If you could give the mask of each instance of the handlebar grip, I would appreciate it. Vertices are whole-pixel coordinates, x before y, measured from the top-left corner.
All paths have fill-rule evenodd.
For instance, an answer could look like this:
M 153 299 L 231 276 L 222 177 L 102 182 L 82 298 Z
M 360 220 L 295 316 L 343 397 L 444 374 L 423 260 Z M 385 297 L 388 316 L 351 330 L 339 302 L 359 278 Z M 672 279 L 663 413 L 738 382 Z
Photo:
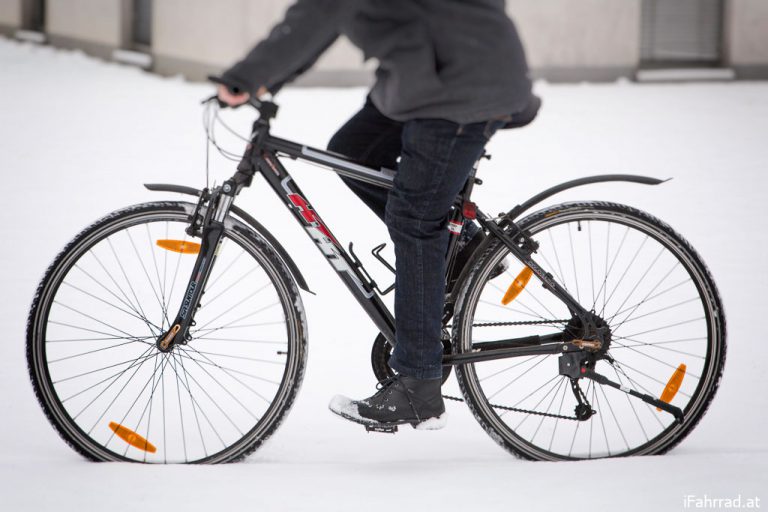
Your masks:
M 235 94 L 240 94 L 247 91 L 241 85 L 232 83 L 233 82 L 225 80 L 221 77 L 212 75 L 208 75 L 208 80 L 216 84 L 220 85 L 224 85 L 228 89 L 230 93 Z
M 209 75 L 208 80 L 216 84 L 226 86 L 230 93 L 235 95 L 247 92 L 247 89 L 240 84 L 236 84 L 230 81 L 226 80 L 219 76 Z M 257 110 L 261 108 L 262 102 L 259 100 L 251 93 L 247 102 L 242 104 L 248 104 L 257 109 Z M 231 107 L 219 101 L 219 105 L 223 108 L 229 107 L 230 108 L 236 108 L 242 105 Z

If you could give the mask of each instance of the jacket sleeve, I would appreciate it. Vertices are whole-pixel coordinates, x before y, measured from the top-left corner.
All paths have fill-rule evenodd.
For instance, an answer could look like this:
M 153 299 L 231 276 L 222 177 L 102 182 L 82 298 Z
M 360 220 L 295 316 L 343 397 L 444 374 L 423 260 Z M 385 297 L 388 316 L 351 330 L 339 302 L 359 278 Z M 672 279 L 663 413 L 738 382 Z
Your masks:
M 223 73 L 222 78 L 224 82 L 234 85 L 253 94 L 261 85 L 274 93 L 284 84 L 294 79 L 313 65 L 319 57 L 339 36 L 341 20 L 345 10 L 341 0 L 297 0 L 286 12 L 284 19 L 273 27 L 268 37 L 260 42 L 249 52 L 245 58 Z

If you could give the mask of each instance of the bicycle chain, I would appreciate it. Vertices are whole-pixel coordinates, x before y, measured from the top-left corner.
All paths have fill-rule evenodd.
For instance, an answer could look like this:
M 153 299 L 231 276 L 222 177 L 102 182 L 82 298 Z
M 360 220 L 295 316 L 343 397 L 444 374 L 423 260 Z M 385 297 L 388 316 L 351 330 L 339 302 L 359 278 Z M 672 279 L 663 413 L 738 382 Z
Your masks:
M 527 321 L 503 322 L 489 322 L 473 323 L 472 327 L 504 326 L 523 325 L 530 325 L 567 324 L 570 320 L 531 320 Z M 541 416 L 567 420 L 580 421 L 576 416 L 568 416 L 525 409 L 495 404 L 489 404 L 492 408 Z M 466 401 L 461 398 L 448 395 L 442 395 L 443 399 L 460 402 Z M 579 391 L 586 404 L 590 404 L 580 387 Z M 447 328 L 453 328 L 452 324 L 444 326 Z
M 473 323 L 472 326 L 475 327 L 500 326 L 529 325 L 539 325 L 562 324 L 567 324 L 570 320 L 530 320 L 526 321 L 502 322 L 489 322 Z M 453 328 L 453 324 L 445 325 L 445 328 Z
M 489 404 L 492 408 L 535 415 L 568 420 L 581 421 L 575 416 L 568 416 L 556 414 L 518 408 L 494 404 Z M 461 398 L 448 395 L 441 395 L 445 399 L 460 402 L 464 402 L 465 400 Z
M 525 413 L 535 415 L 560 419 L 577 421 L 581 421 L 577 416 L 569 416 L 558 414 L 543 412 L 495 404 L 489 404 L 491 408 L 515 412 Z M 465 402 L 465 400 L 461 398 L 448 395 L 442 395 L 443 398 L 448 400 L 460 402 Z M 578 390 L 585 404 L 591 409 L 591 406 L 585 394 L 579 386 Z

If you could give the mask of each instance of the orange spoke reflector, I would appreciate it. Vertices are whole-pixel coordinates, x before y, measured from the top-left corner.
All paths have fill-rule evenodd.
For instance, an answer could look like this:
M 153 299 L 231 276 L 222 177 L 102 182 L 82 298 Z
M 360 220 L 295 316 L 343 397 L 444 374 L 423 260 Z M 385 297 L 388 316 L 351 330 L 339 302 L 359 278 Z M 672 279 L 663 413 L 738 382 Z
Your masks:
M 166 240 L 162 239 L 157 241 L 156 244 L 160 247 L 167 250 L 179 253 L 188 254 L 199 254 L 201 245 L 197 243 L 189 241 L 173 240 Z
M 156 447 L 147 441 L 147 440 L 137 433 L 125 427 L 114 422 L 110 422 L 109 425 L 110 429 L 119 437 L 132 446 L 146 452 L 152 453 L 156 453 Z
M 667 403 L 671 402 L 679 390 L 686 372 L 686 365 L 681 363 L 671 376 L 661 395 L 660 400 Z M 662 411 L 657 406 L 656 411 Z
M 515 299 L 520 294 L 527 284 L 533 274 L 533 272 L 527 265 L 518 275 L 509 287 L 501 301 L 502 305 L 507 305 Z

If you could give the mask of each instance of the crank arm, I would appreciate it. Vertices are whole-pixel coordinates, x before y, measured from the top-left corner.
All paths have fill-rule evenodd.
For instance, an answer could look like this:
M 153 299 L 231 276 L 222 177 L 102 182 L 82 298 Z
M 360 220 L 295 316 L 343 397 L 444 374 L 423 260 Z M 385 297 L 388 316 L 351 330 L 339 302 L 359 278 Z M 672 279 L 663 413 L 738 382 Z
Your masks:
M 587 368 L 582 368 L 581 376 L 592 380 L 598 383 L 612 387 L 632 396 L 640 399 L 645 402 L 669 413 L 673 415 L 678 423 L 682 424 L 684 418 L 683 411 L 679 408 L 649 395 L 640 393 L 632 389 L 610 380 L 606 377 L 595 372 Z

